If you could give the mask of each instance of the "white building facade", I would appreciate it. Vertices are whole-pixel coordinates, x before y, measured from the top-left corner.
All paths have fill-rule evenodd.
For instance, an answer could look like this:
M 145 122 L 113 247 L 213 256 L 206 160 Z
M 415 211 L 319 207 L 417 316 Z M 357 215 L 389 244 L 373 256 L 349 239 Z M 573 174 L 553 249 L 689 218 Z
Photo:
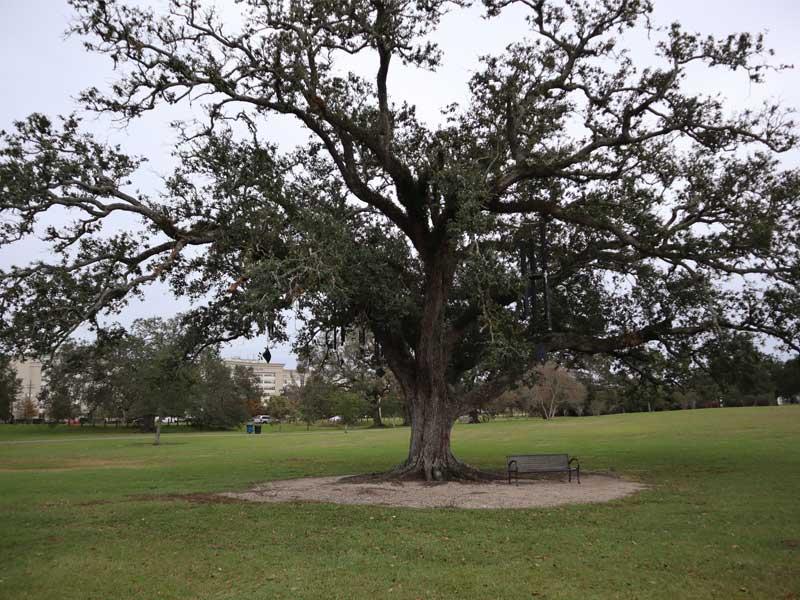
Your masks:
M 267 363 L 257 360 L 237 358 L 224 359 L 225 364 L 232 369 L 238 366 L 252 369 L 258 387 L 262 394 L 262 400 L 267 400 L 269 397 L 282 394 L 289 385 L 303 385 L 303 375 L 292 369 L 287 369 L 284 363 Z
M 47 386 L 47 379 L 43 371 L 42 360 L 27 360 L 23 361 L 13 360 L 11 365 L 21 383 L 13 409 L 14 418 L 20 420 L 31 418 L 44 418 L 44 409 L 39 400 L 39 395 L 43 388 Z M 28 407 L 32 408 L 34 414 L 26 414 Z

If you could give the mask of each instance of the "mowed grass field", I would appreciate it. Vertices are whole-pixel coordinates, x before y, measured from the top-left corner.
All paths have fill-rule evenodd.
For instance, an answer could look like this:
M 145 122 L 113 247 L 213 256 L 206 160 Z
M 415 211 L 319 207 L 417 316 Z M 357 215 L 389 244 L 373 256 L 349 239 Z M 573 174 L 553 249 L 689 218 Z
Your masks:
M 170 495 L 243 489 L 269 479 L 378 471 L 401 461 L 406 450 L 408 429 L 367 430 L 277 431 L 266 426 L 264 435 L 165 433 L 162 446 L 154 448 L 151 436 L 83 431 L 53 432 L 39 426 L 0 426 L 0 599 L 67 599 L 192 598 L 213 599 L 334 598 L 350 599 L 521 598 L 743 598 L 800 599 L 800 406 L 622 415 L 551 421 L 524 420 L 455 426 L 453 440 L 456 453 L 473 464 L 499 470 L 507 453 L 567 452 L 579 456 L 584 470 L 615 473 L 650 484 L 650 490 L 613 503 L 533 510 L 428 510 L 301 503 L 265 504 L 195 502 Z

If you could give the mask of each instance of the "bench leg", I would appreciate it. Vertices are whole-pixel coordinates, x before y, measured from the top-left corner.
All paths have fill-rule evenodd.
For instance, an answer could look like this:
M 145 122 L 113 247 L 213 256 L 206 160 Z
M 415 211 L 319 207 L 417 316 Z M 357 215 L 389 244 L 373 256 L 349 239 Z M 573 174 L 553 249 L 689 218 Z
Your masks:
M 571 477 L 572 469 L 568 469 L 568 483 L 571 483 Z
M 580 468 L 579 466 L 576 470 L 577 480 L 578 484 L 580 484 L 581 483 L 580 478 Z

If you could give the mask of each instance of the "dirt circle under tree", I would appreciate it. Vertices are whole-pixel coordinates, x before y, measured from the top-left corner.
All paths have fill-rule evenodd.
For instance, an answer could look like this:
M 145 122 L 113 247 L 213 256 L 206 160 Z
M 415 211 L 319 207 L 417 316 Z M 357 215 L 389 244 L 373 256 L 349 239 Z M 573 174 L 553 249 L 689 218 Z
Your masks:
M 341 477 L 327 477 L 305 478 L 267 482 L 248 491 L 224 493 L 224 497 L 246 501 L 272 503 L 304 501 L 342 504 L 375 505 L 420 508 L 445 508 L 490 509 L 551 507 L 563 505 L 606 502 L 629 496 L 647 487 L 642 484 L 606 475 L 586 474 L 581 477 L 582 484 L 553 479 L 520 480 L 518 485 L 500 481 L 476 483 L 427 483 L 420 481 L 355 483 L 346 481 Z

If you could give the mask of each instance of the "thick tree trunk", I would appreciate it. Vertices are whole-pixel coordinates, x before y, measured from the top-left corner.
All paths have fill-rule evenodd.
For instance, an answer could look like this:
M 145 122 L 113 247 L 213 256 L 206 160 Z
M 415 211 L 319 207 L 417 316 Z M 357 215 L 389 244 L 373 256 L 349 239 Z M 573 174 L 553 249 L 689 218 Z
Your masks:
M 161 424 L 161 419 L 156 417 L 155 422 L 155 436 L 154 445 L 158 446 L 159 444 L 160 446 Z
M 426 287 L 418 338 L 412 355 L 393 347 L 391 343 L 385 344 L 386 357 L 403 391 L 410 416 L 411 434 L 407 460 L 382 477 L 405 479 L 422 479 L 429 481 L 468 479 L 492 479 L 493 475 L 479 471 L 459 461 L 451 452 L 451 431 L 458 414 L 458 404 L 450 397 L 446 376 L 449 359 L 449 349 L 444 314 L 449 290 L 452 284 L 455 263 L 451 254 L 452 248 L 444 245 L 426 258 Z
M 427 480 L 439 480 L 450 479 L 459 475 L 461 464 L 452 454 L 450 444 L 454 417 L 444 397 L 421 397 L 417 395 L 411 399 L 411 436 L 408 457 L 402 469 L 412 475 L 420 476 Z
M 449 397 L 446 379 L 446 363 L 444 349 L 440 347 L 426 356 L 435 358 L 426 362 L 424 353 L 418 352 L 414 371 L 403 378 L 402 371 L 398 370 L 400 383 L 403 390 L 410 418 L 411 432 L 408 455 L 405 461 L 388 474 L 388 478 L 411 479 L 422 479 L 429 481 L 493 478 L 490 474 L 480 472 L 457 459 L 451 451 L 451 432 L 458 413 L 458 405 Z M 434 338 L 430 343 L 437 344 Z
M 457 414 L 447 397 L 414 395 L 408 399 L 411 410 L 411 432 L 408 456 L 406 460 L 391 471 L 382 475 L 385 479 L 423 479 L 427 481 L 464 480 L 491 480 L 499 478 L 497 474 L 481 471 L 470 466 L 455 457 L 451 449 L 451 432 Z

